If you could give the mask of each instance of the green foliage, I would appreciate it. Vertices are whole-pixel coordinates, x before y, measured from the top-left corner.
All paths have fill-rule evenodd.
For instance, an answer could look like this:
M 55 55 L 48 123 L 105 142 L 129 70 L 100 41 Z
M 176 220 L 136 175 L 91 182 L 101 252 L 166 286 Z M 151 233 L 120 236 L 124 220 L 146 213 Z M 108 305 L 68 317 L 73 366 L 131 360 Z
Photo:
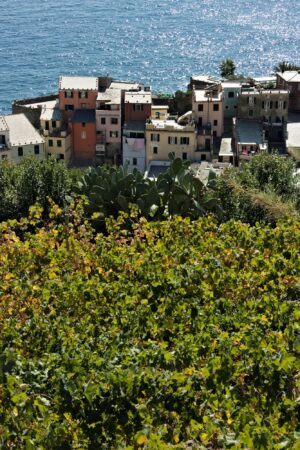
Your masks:
M 222 78 L 226 78 L 234 76 L 235 72 L 236 66 L 233 60 L 229 58 L 227 58 L 221 62 L 219 69 L 220 69 L 220 74 Z
M 239 168 L 233 168 L 225 171 L 216 181 L 216 190 L 223 212 L 223 220 L 237 219 L 254 225 L 258 221 L 263 221 L 275 224 L 278 219 L 296 214 L 296 207 L 299 201 L 299 188 L 298 177 L 295 176 L 293 161 L 279 156 L 275 154 L 262 153 L 255 156 L 247 163 L 242 164 Z
M 16 218 L 27 215 L 30 206 L 38 202 L 46 211 L 48 204 L 48 197 L 52 199 L 55 203 L 62 205 L 64 201 L 65 196 L 70 193 L 71 187 L 76 178 L 76 174 L 66 168 L 63 163 L 50 159 L 40 162 L 37 158 L 26 158 L 19 164 L 12 164 L 5 162 L 0 163 L 0 220 L 5 220 L 9 218 Z
M 299 320 L 300 220 L 282 222 L 272 229 L 261 225 L 252 228 L 239 222 L 217 225 L 210 216 L 194 221 L 178 217 L 159 223 L 139 219 L 130 232 L 123 229 L 127 213 L 108 223 L 108 235 L 95 235 L 82 217 L 84 204 L 70 204 L 68 230 L 60 220 L 62 209 L 54 205 L 49 215 L 53 220 L 44 228 L 40 223 L 42 212 L 40 207 L 31 208 L 29 218 L 0 224 L 0 356 L 0 447 L 4 449 L 148 449 L 185 448 L 186 441 L 191 440 L 195 449 L 245 449 L 270 450 L 299 448 Z
M 286 61 L 282 61 L 273 67 L 273 71 L 276 73 L 279 72 L 283 73 L 282 72 L 294 70 L 300 70 L 300 66 L 293 63 L 290 63 Z
M 166 173 L 162 174 L 155 180 L 145 179 L 141 173 L 135 169 L 133 173 L 128 173 L 127 167 L 115 167 L 101 166 L 89 169 L 79 182 L 76 192 L 87 196 L 88 200 L 87 212 L 100 223 L 104 223 L 105 218 L 111 216 L 117 217 L 120 211 L 128 212 L 130 205 L 137 205 L 141 215 L 148 219 L 155 220 L 161 220 L 173 215 L 187 216 L 194 219 L 213 211 L 218 211 L 218 205 L 213 192 L 204 186 L 200 180 L 194 177 L 188 169 L 189 161 L 183 161 L 170 155 L 170 168 Z M 210 182 L 215 178 L 211 173 Z
M 186 92 L 178 90 L 179 91 L 176 91 L 174 96 L 167 102 L 169 106 L 171 115 L 172 114 L 177 114 L 180 116 L 186 113 L 187 112 L 192 110 L 192 91 L 188 91 Z

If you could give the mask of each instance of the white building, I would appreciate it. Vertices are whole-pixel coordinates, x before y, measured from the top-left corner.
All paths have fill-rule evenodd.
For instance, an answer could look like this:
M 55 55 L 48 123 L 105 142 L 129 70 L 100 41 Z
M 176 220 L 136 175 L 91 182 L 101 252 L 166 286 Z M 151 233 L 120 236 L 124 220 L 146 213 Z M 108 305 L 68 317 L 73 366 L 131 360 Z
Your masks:
M 24 114 L 11 114 L 13 115 L 0 116 L 0 156 L 1 160 L 8 160 L 17 163 L 21 161 L 23 157 L 31 155 L 41 159 L 45 159 L 45 149 L 44 145 L 45 143 L 44 139 L 33 126 L 29 121 Z

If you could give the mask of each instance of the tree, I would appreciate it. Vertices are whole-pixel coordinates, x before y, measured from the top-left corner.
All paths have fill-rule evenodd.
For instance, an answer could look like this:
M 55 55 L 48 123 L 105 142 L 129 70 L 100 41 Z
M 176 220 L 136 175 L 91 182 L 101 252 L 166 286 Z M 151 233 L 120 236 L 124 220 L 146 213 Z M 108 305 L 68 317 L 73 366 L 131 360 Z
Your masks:
M 282 73 L 286 71 L 293 70 L 300 70 L 300 66 L 295 65 L 297 64 L 286 62 L 288 61 L 282 61 L 273 67 L 273 71 L 276 73 L 278 72 Z
M 224 60 L 223 60 L 220 65 L 219 67 L 220 69 L 220 74 L 222 78 L 226 78 L 234 76 L 235 72 L 236 66 L 233 60 L 229 58 L 228 58 Z

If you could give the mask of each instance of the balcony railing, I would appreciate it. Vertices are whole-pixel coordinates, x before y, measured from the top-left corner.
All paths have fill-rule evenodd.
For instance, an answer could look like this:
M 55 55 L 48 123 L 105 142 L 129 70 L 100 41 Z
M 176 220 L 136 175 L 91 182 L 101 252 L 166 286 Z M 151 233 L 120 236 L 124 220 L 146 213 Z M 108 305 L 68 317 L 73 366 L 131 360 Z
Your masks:
M 212 130 L 211 125 L 206 125 L 204 126 L 198 125 L 198 134 L 203 135 L 210 135 L 212 134 Z
M 70 133 L 65 129 L 53 129 L 51 130 L 42 130 L 43 135 L 46 137 L 64 138 L 68 136 L 67 135 Z
M 0 152 L 7 151 L 8 149 L 8 148 L 7 144 L 0 144 Z

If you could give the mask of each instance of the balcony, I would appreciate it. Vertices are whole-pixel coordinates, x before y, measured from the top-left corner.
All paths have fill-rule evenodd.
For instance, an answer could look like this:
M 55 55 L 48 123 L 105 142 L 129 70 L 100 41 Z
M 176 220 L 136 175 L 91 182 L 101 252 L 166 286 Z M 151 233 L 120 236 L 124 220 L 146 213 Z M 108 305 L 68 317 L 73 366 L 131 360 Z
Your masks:
M 63 129 L 54 129 L 50 130 L 42 130 L 43 136 L 46 137 L 62 138 L 66 138 L 68 134 L 69 134 L 67 130 Z
M 106 143 L 106 138 L 105 133 L 101 134 L 97 134 L 96 137 L 96 144 L 105 145 Z
M 8 150 L 9 149 L 7 145 L 8 144 L 0 144 L 0 152 L 3 152 Z
M 211 135 L 212 133 L 212 129 L 210 124 L 208 125 L 198 125 L 198 127 L 197 131 L 199 135 Z

